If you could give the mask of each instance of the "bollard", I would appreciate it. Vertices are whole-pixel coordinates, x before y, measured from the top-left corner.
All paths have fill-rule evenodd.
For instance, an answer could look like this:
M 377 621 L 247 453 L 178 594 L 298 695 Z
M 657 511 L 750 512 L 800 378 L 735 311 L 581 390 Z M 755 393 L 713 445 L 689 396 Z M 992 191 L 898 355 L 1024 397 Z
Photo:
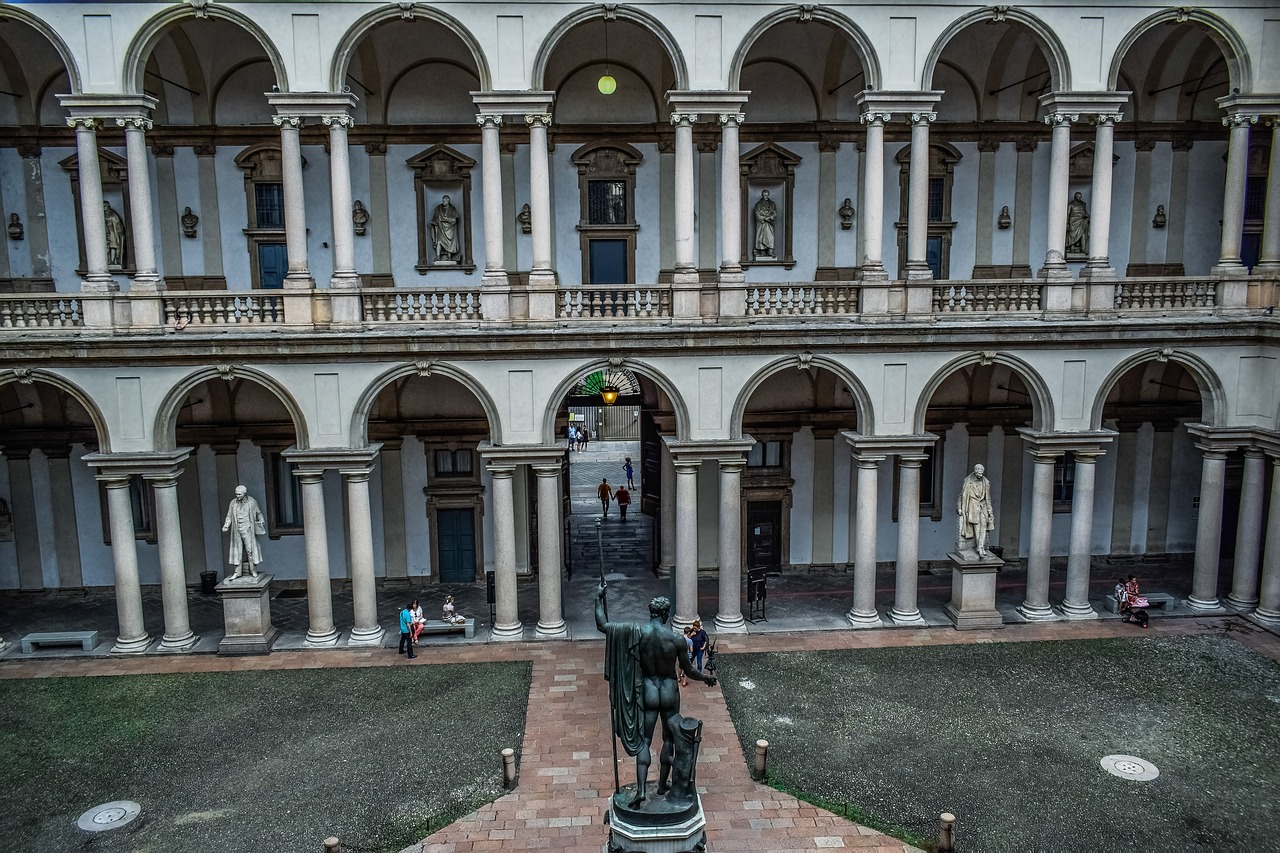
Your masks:
M 340 848 L 340 842 L 338 838 L 333 836 L 330 836 L 323 841 L 324 849 L 323 853 L 341 853 Z
M 504 788 L 507 790 L 513 790 L 516 786 L 516 775 L 515 754 L 513 748 L 506 748 L 501 751 L 503 766 L 503 776 Z
M 952 813 L 941 813 L 940 818 L 938 848 L 938 853 L 953 853 L 954 849 L 954 830 L 956 818 Z
M 758 781 L 762 781 L 765 779 L 767 767 L 767 755 L 769 744 L 767 740 L 759 739 L 756 744 L 753 776 Z

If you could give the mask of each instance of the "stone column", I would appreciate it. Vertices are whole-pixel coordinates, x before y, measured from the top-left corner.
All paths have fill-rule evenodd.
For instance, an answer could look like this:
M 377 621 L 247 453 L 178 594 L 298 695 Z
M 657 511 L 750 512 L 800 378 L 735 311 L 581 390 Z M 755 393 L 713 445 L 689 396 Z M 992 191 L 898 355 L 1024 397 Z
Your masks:
M 501 150 L 499 129 L 502 123 L 502 115 L 481 114 L 476 116 L 476 122 L 482 129 L 482 207 L 484 227 L 485 262 L 481 296 L 482 309 L 486 320 L 505 322 L 510 320 L 510 289 L 504 265 L 504 240 L 502 208 Z M 470 215 L 470 211 L 464 211 L 464 215 Z
M 929 125 L 937 117 L 935 112 L 912 113 L 911 146 L 910 150 L 907 254 L 907 268 L 902 278 L 911 279 L 933 279 L 933 274 L 927 263 L 929 174 Z
M 118 290 L 118 286 L 108 271 L 105 222 L 99 156 L 96 132 L 101 123 L 96 118 L 72 117 L 67 120 L 70 127 L 75 127 L 81 213 L 85 253 L 86 275 L 81 287 L 84 292 L 106 292 Z
M 886 456 L 878 454 L 861 452 L 855 449 L 853 453 L 857 465 L 856 528 L 856 541 L 854 545 L 854 562 L 853 605 L 845 617 L 853 627 L 879 626 L 881 622 L 876 607 L 875 596 L 878 471 L 879 464 Z
M 741 281 L 742 272 L 741 223 L 740 151 L 739 130 L 746 116 L 741 113 L 719 114 L 721 129 L 720 193 L 721 239 L 721 257 L 720 272 L 722 280 L 729 276 L 732 281 Z
M 928 457 L 924 455 L 901 454 L 899 458 L 899 487 L 897 555 L 895 567 L 895 603 L 889 614 L 894 625 L 921 625 L 925 622 L 918 608 L 917 595 L 919 566 L 918 551 L 920 506 L 919 497 L 921 466 Z
M 1259 260 L 1253 273 L 1266 272 L 1273 274 L 1280 269 L 1280 117 L 1272 116 L 1266 122 L 1272 129 L 1272 140 L 1268 174 L 1262 240 Z
M 131 285 L 131 291 L 157 291 L 163 287 L 157 268 L 150 174 L 145 133 L 152 128 L 152 121 L 140 116 L 116 118 L 116 124 L 125 128 L 126 151 L 128 160 L 131 242 L 136 272 Z
M 698 479 L 699 461 L 675 458 L 674 463 L 676 474 L 676 498 L 675 611 L 672 625 L 682 629 L 698 618 L 697 586 L 698 550 Z
M 1222 222 L 1220 259 L 1210 272 L 1215 275 L 1230 276 L 1243 276 L 1248 274 L 1241 262 L 1241 243 L 1243 227 L 1248 158 L 1249 127 L 1258 121 L 1257 115 L 1231 114 L 1221 120 L 1230 130 Z
M 745 460 L 741 456 L 719 460 L 720 486 L 719 517 L 719 608 L 715 620 L 717 632 L 745 632 L 745 620 L 741 612 L 742 494 L 741 483 Z
M 1115 123 L 1123 119 L 1121 114 L 1098 114 L 1093 117 L 1095 124 L 1095 153 L 1093 170 L 1089 246 L 1089 258 L 1082 272 L 1082 277 L 1108 280 L 1117 277 L 1109 259 L 1109 236 L 1112 200 L 1113 144 Z
M 334 625 L 327 533 L 326 513 L 323 489 L 324 470 L 298 470 L 294 473 L 300 479 L 303 508 L 309 623 L 305 643 L 308 647 L 326 647 L 336 645 L 340 636 Z
M 547 134 L 551 118 L 549 114 L 525 115 L 530 135 L 530 220 L 533 256 L 530 279 L 530 319 L 550 320 L 556 317 L 556 277 L 552 256 L 551 240 L 552 230 L 550 179 Z M 533 292 L 546 291 L 550 294 L 536 298 Z
M 303 122 L 302 117 L 277 115 L 272 118 L 281 131 L 281 161 L 288 272 L 284 281 L 284 287 L 292 289 L 313 289 L 315 284 L 309 269 L 307 254 L 307 236 L 300 142 L 300 128 Z
M 1065 260 L 1066 220 L 1069 185 L 1070 147 L 1071 143 L 1070 134 L 1071 124 L 1078 119 L 1078 115 L 1055 112 L 1046 116 L 1044 121 L 1051 126 L 1051 159 L 1047 225 L 1047 249 L 1044 264 L 1040 273 L 1041 277 L 1067 277 L 1069 273 Z M 1023 211 L 1019 211 L 1019 219 L 1023 216 Z
M 351 580 L 355 623 L 349 639 L 349 645 L 380 645 L 384 636 L 384 630 L 378 623 L 369 486 L 371 467 L 340 470 L 347 490 L 348 536 L 351 564 Z
M 661 447 L 660 516 L 660 554 L 659 565 L 661 571 L 674 572 L 676 560 L 676 473 L 673 457 L 664 442 Z
M 1061 608 L 1064 615 L 1069 619 L 1084 619 L 1097 618 L 1097 614 L 1088 601 L 1091 565 L 1096 469 L 1096 461 L 1102 454 L 1102 450 L 1075 450 L 1075 467 L 1070 540 L 1065 597 Z
M 130 492 L 130 476 L 111 474 L 97 477 L 104 483 L 107 494 L 119 629 L 118 639 L 112 649 L 113 654 L 144 653 L 151 640 L 145 629 L 135 541 L 135 529 Z M 101 203 L 97 208 L 101 216 Z
M 694 183 L 693 179 L 694 153 L 692 131 L 692 123 L 697 120 L 697 114 L 673 113 L 670 120 L 675 127 L 675 189 L 674 210 L 675 232 L 675 272 L 691 273 L 697 271 L 694 259 Z
M 1223 503 L 1227 450 L 1216 445 L 1197 442 L 1196 447 L 1203 451 L 1198 520 L 1191 595 L 1186 602 L 1193 610 L 1216 611 L 1221 607 L 1217 594 Z
M 354 229 L 352 219 L 352 200 L 348 132 L 354 121 L 350 114 L 323 115 L 322 121 L 329 128 L 330 156 L 330 189 L 333 238 L 333 272 L 330 287 L 335 288 L 359 288 L 361 281 L 356 270 L 354 254 Z
M 882 233 L 884 164 L 884 123 L 892 117 L 888 113 L 864 112 L 859 119 L 866 127 L 865 173 L 862 190 L 861 218 L 863 235 L 862 280 L 887 281 L 887 275 L 883 263 L 883 237 Z
M 155 507 L 165 629 L 160 647 L 165 650 L 188 651 L 198 640 L 190 626 L 186 580 L 185 558 L 183 552 L 181 526 L 177 490 L 178 472 L 172 472 L 148 478 L 153 488 Z
M 1033 460 L 1033 479 L 1030 538 L 1028 549 L 1027 572 L 1027 585 L 1024 602 L 1016 608 L 1020 614 L 1030 621 L 1052 619 L 1054 615 L 1049 603 L 1049 571 L 1053 506 L 1053 478 L 1055 461 L 1060 452 L 1040 450 L 1033 446 L 1029 449 Z
M 1231 591 L 1227 597 L 1228 603 L 1241 610 L 1251 610 L 1258 605 L 1258 577 L 1262 532 L 1265 467 L 1265 456 L 1260 449 L 1251 447 L 1244 450 L 1244 463 Z
M 535 635 L 540 638 L 568 638 L 568 633 L 562 610 L 562 566 L 561 543 L 562 536 L 560 483 L 561 465 L 557 463 L 533 465 L 537 481 L 539 616 Z
M 1280 454 L 1271 456 L 1272 468 L 1272 484 L 1259 605 L 1254 614 L 1255 618 L 1273 625 L 1280 625 Z
M 495 553 L 494 566 L 495 577 L 496 617 L 492 632 L 493 639 L 520 639 L 523 635 L 523 628 L 518 612 L 517 580 L 515 558 L 515 528 L 513 482 L 515 467 L 511 465 L 491 465 L 487 467 L 491 476 L 492 488 L 493 529 Z

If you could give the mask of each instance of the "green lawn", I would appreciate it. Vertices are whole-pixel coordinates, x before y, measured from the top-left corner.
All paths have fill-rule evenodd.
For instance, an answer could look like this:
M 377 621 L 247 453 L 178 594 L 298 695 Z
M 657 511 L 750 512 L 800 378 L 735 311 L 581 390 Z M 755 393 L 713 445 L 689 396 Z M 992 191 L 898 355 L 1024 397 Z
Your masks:
M 1011 643 L 829 652 L 723 655 L 718 660 L 722 686 L 747 757 L 760 737 L 770 741 L 770 783 L 913 841 L 936 839 L 937 815 L 947 810 L 958 815 L 957 849 L 970 851 L 1275 850 L 1274 816 L 1280 783 L 1280 667 L 1221 635 L 1155 640 L 1137 633 L 1133 638 L 1089 641 Z M 1105 774 L 1098 761 L 1108 754 L 1132 754 L 1155 764 L 1162 774 L 1153 782 L 1136 782 Z
M 317 853 L 325 836 L 338 835 L 348 851 L 400 850 L 451 819 L 501 795 L 501 748 L 521 748 L 531 669 L 527 662 L 456 665 L 0 681 L 0 754 L 4 755 L 5 807 L 0 814 L 0 848 L 13 853 L 92 850 L 158 853 Z M 92 835 L 74 827 L 80 813 L 98 804 L 120 799 L 140 802 L 143 814 L 126 828 Z

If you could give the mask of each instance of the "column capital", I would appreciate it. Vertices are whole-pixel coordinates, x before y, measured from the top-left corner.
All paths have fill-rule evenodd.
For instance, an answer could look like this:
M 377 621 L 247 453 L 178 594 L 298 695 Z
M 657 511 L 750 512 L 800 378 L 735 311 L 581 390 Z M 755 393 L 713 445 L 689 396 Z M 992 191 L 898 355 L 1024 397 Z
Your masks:
M 1275 116 L 1280 115 L 1280 99 L 1274 94 L 1233 94 L 1216 99 L 1219 106 L 1229 117 L 1233 118 L 1239 116 L 1243 120 L 1234 122 L 1237 126 L 1245 121 L 1252 125 L 1256 123 L 1261 116 Z
M 515 464 L 507 462 L 489 462 L 485 467 L 489 474 L 496 479 L 509 479 L 513 477 L 516 468 Z
M 1070 116 L 1070 121 L 1074 122 L 1079 120 L 1080 115 L 1117 113 L 1130 99 L 1131 91 L 1100 91 L 1096 92 L 1054 91 L 1040 96 L 1038 100 L 1046 115 L 1046 123 L 1055 124 L 1048 120 L 1054 116 Z
M 887 112 L 871 111 L 862 113 L 859 117 L 860 123 L 866 125 L 882 125 L 892 119 L 892 114 Z
M 146 95 L 104 94 L 70 94 L 57 96 L 60 103 L 69 113 L 68 127 L 84 126 L 90 129 L 97 129 L 103 120 L 137 118 L 149 119 L 158 102 L 156 98 Z M 95 123 L 91 126 L 87 123 L 91 120 Z
M 552 121 L 552 117 L 550 113 L 540 113 L 536 114 L 525 114 L 524 119 L 529 126 L 540 125 L 545 128 L 549 127 Z
M 856 96 L 855 100 L 863 115 L 880 116 L 882 121 L 890 121 L 895 114 L 905 118 L 932 113 L 943 95 L 942 91 L 883 91 L 871 90 L 859 92 Z
M 153 128 L 153 122 L 150 118 L 139 115 L 133 116 L 117 116 L 114 123 L 119 127 L 128 129 L 131 128 L 139 130 L 148 131 Z
M 66 119 L 66 123 L 68 127 L 78 130 L 83 129 L 91 131 L 95 131 L 100 130 L 103 124 L 102 120 L 96 117 L 84 116 L 71 116 Z
M 1072 113 L 1054 112 L 1046 115 L 1043 120 L 1045 124 L 1055 127 L 1072 124 L 1080 120 L 1080 115 L 1077 113 Z
M 350 93 L 304 92 L 266 92 L 268 103 L 277 110 L 273 120 L 278 126 L 282 123 L 277 117 L 287 117 L 303 119 L 349 115 L 354 110 L 357 100 L 356 96 Z
M 344 112 L 335 114 L 325 114 L 320 116 L 322 123 L 326 126 L 338 126 L 349 129 L 354 126 L 355 121 L 352 116 Z
M 928 125 L 937 119 L 937 112 L 913 112 L 911 115 L 911 121 L 913 125 L 923 124 Z
M 481 113 L 476 115 L 475 120 L 477 125 L 483 128 L 491 126 L 496 128 L 501 126 L 503 122 L 503 118 L 501 115 Z
M 278 127 L 288 126 L 294 129 L 298 129 L 303 125 L 304 121 L 303 117 L 297 116 L 274 115 L 272 118 L 273 123 Z
M 670 123 L 678 127 L 683 126 L 689 126 L 698 121 L 698 113 L 689 113 L 673 112 L 670 116 Z
M 1098 113 L 1091 116 L 1090 121 L 1096 126 L 1113 125 L 1123 120 L 1123 113 Z
M 1260 116 L 1240 113 L 1233 113 L 1225 116 L 1221 120 L 1222 124 L 1227 127 L 1236 128 L 1247 125 L 1252 125 L 1257 124 Z
M 736 126 L 741 126 L 745 120 L 745 113 L 722 113 L 718 115 L 718 121 L 722 126 L 726 126 L 732 124 Z

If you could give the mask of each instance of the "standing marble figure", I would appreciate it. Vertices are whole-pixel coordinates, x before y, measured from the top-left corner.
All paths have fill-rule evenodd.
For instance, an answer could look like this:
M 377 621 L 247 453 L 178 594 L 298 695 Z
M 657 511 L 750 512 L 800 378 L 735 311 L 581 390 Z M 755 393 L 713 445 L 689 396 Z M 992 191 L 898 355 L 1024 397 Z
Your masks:
M 609 681 L 613 731 L 628 754 L 636 757 L 636 793 L 629 805 L 634 809 L 647 800 L 647 776 L 651 761 L 651 743 L 658 718 L 663 720 L 663 737 L 657 793 L 692 797 L 693 764 L 697 753 L 684 749 L 676 755 L 677 731 L 689 728 L 679 714 L 680 700 L 676 676 L 677 667 L 690 678 L 714 686 L 717 682 L 715 677 L 698 671 L 691 663 L 684 639 L 671 631 L 666 624 L 670 611 L 670 601 L 664 597 L 653 598 L 649 604 L 650 620 L 646 623 L 626 623 L 608 622 L 605 613 L 605 596 L 607 585 L 602 579 L 599 583 L 595 610 L 597 629 L 606 636 L 605 678 Z M 673 762 L 677 770 L 672 780 Z
M 441 202 L 434 210 L 431 223 L 434 243 L 438 262 L 457 262 L 461 255 L 457 231 L 457 227 L 460 216 L 458 209 L 451 202 L 450 196 L 444 195 Z
M 989 558 L 988 541 L 989 532 L 994 530 L 994 515 L 990 492 L 990 482 L 984 475 L 985 469 L 982 464 L 976 464 L 973 470 L 962 483 L 957 502 L 958 525 L 957 536 L 957 550 L 963 554 L 970 539 L 973 543 L 972 549 L 982 558 Z
M 763 190 L 759 199 L 752 210 L 755 223 L 754 257 L 759 258 L 764 257 L 775 258 L 775 223 L 777 216 L 777 204 L 772 201 L 768 190 Z
M 108 261 L 108 267 L 120 268 L 123 264 L 126 228 L 123 219 L 120 215 L 111 205 L 109 201 L 104 200 L 103 205 L 105 233 Z
M 227 580 L 234 580 L 242 576 L 246 563 L 252 577 L 257 578 L 258 574 L 255 567 L 263 561 L 257 537 L 266 534 L 264 517 L 255 499 L 247 495 L 247 488 L 239 484 L 235 490 L 235 495 L 230 502 L 222 531 L 231 531 L 229 554 L 229 563 L 235 567 L 234 575 Z

